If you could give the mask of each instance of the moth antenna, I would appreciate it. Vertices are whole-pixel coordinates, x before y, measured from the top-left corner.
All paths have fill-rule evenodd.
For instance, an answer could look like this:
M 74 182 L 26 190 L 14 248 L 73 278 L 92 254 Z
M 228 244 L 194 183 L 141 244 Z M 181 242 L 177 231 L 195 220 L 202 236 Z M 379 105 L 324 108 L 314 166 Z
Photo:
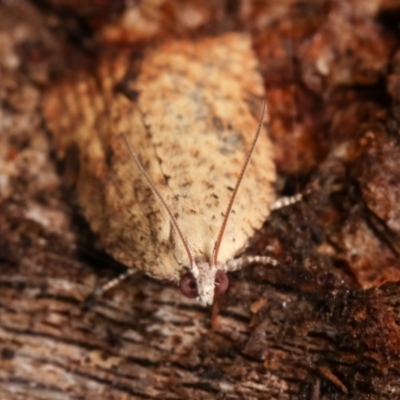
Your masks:
M 186 238 L 183 234 L 180 228 L 176 219 L 165 201 L 153 182 L 144 169 L 139 160 L 137 156 L 133 151 L 129 143 L 125 134 L 123 134 L 123 138 L 128 149 L 134 161 L 154 194 L 158 199 L 161 203 L 167 212 L 174 227 L 181 239 L 189 258 L 190 265 L 193 265 L 195 259 L 193 251 L 190 246 Z
M 212 265 L 217 265 L 217 259 L 223 236 L 230 213 L 238 190 L 243 178 L 252 155 L 257 141 L 260 134 L 264 119 L 267 107 L 266 103 L 264 100 L 262 114 L 255 137 L 254 138 L 250 149 L 247 155 L 246 159 L 239 176 L 232 194 L 219 232 L 215 243 L 211 259 L 212 261 Z

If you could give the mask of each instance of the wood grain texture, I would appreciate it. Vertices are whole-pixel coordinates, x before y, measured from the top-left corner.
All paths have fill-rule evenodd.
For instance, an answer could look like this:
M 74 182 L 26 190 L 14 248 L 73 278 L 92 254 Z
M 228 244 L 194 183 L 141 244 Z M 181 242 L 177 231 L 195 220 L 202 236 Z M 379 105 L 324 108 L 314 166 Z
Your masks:
M 398 199 L 399 55 L 398 29 L 392 18 L 399 13 L 397 2 L 313 2 L 290 8 L 296 2 L 260 3 L 249 8 L 225 9 L 225 2 L 203 1 L 202 5 L 210 17 L 204 29 L 218 21 L 221 25 L 250 31 L 267 91 L 271 115 L 271 134 L 275 142 L 281 194 L 287 194 L 305 179 L 316 189 L 299 204 L 271 214 L 268 222 L 255 237 L 248 254 L 262 254 L 267 246 L 279 261 L 278 269 L 256 265 L 233 274 L 228 292 L 209 310 L 185 300 L 172 285 L 139 274 L 111 292 L 85 311 L 82 301 L 100 285 L 122 270 L 104 255 L 81 214 L 75 192 L 63 184 L 63 167 L 56 160 L 54 142 L 45 126 L 40 107 L 43 90 L 54 83 L 50 70 L 65 72 L 66 66 L 91 57 L 96 49 L 95 40 L 82 26 L 86 14 L 73 9 L 84 3 L 53 0 L 37 6 L 25 1 L 0 6 L 0 105 L 0 399 L 104 399 L 395 399 L 400 397 L 400 364 Z M 282 58 L 293 39 L 299 74 L 289 73 L 293 57 Z M 318 69 L 321 54 L 328 55 L 331 74 L 321 75 Z M 182 2 L 172 2 L 172 8 L 160 9 L 166 19 Z M 186 28 L 177 22 L 174 28 L 182 35 Z M 91 26 L 95 26 L 97 14 L 90 17 Z M 319 52 L 319 45 L 334 52 Z M 164 29 L 158 38 L 171 35 Z M 341 29 L 343 21 L 353 29 Z M 288 21 L 294 22 L 291 36 Z M 113 26 L 119 21 L 110 16 Z

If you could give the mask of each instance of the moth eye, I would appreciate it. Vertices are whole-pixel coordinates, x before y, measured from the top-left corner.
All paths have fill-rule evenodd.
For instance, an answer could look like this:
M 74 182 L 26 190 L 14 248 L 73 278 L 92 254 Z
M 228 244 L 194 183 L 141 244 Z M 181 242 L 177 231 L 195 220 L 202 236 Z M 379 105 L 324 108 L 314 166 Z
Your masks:
M 215 293 L 216 295 L 224 293 L 227 289 L 229 285 L 229 281 L 228 277 L 226 273 L 220 270 L 218 270 L 215 277 Z
M 198 291 L 197 284 L 195 279 L 191 273 L 187 273 L 183 275 L 182 275 L 180 279 L 180 289 L 183 295 L 189 298 L 196 298 L 198 295 Z

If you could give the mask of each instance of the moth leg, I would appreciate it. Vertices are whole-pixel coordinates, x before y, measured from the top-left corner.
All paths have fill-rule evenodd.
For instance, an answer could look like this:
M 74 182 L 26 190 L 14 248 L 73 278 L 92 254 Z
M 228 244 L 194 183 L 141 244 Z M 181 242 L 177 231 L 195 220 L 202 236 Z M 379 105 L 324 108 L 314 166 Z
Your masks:
M 257 263 L 265 265 L 278 266 L 278 261 L 271 257 L 267 256 L 246 255 L 239 258 L 233 259 L 228 261 L 225 266 L 227 271 L 234 271 L 250 265 L 248 264 Z M 278 198 L 272 205 L 270 208 L 271 211 L 280 209 L 289 206 L 298 202 L 302 200 L 304 196 L 308 194 L 311 190 L 306 190 L 305 192 L 296 194 L 296 195 Z
M 234 271 L 245 267 L 251 264 L 256 263 L 262 264 L 265 265 L 277 266 L 278 265 L 278 261 L 271 257 L 267 256 L 246 255 L 236 259 L 229 260 L 226 264 L 226 267 L 225 265 L 227 271 Z
M 133 275 L 137 272 L 137 270 L 133 268 L 129 268 L 129 269 L 115 278 L 112 279 L 98 288 L 95 292 L 96 297 L 100 297 L 101 296 L 106 292 L 118 285 L 123 281 Z
M 276 210 L 289 206 L 298 202 L 301 201 L 306 193 L 301 193 L 291 196 L 286 196 L 278 198 L 271 206 L 270 210 Z
M 104 284 L 98 288 L 97 288 L 93 294 L 88 296 L 84 303 L 84 307 L 87 308 L 91 308 L 99 297 L 103 296 L 105 292 L 106 292 L 118 285 L 129 277 L 133 275 L 137 272 L 137 270 L 133 268 L 129 268 L 123 273 L 112 279 Z

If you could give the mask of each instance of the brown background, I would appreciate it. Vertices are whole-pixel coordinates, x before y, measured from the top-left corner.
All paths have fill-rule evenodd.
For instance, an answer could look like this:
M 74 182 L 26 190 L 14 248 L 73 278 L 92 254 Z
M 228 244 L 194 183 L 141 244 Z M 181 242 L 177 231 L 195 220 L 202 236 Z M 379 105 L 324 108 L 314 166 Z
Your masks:
M 400 63 L 400 7 L 396 0 L 334 1 L 217 1 L 174 0 L 112 1 L 23 0 L 0 2 L 0 399 L 8 399 L 338 399 L 400 399 L 400 283 L 400 150 L 399 143 Z M 209 310 L 182 298 L 176 288 L 139 274 L 107 294 L 86 310 L 83 301 L 102 283 L 124 270 L 102 252 L 79 212 L 74 191 L 67 183 L 64 164 L 58 161 L 39 106 L 42 92 L 59 78 L 105 52 L 129 45 L 134 53 L 171 38 L 213 35 L 232 30 L 250 31 L 267 91 L 267 99 L 272 117 L 270 133 L 276 147 L 276 161 L 279 171 L 278 193 L 288 196 L 310 186 L 313 192 L 297 205 L 272 214 L 263 231 L 257 234 L 248 253 L 261 254 L 266 245 L 280 261 L 277 269 L 254 266 L 231 275 L 231 289 Z

